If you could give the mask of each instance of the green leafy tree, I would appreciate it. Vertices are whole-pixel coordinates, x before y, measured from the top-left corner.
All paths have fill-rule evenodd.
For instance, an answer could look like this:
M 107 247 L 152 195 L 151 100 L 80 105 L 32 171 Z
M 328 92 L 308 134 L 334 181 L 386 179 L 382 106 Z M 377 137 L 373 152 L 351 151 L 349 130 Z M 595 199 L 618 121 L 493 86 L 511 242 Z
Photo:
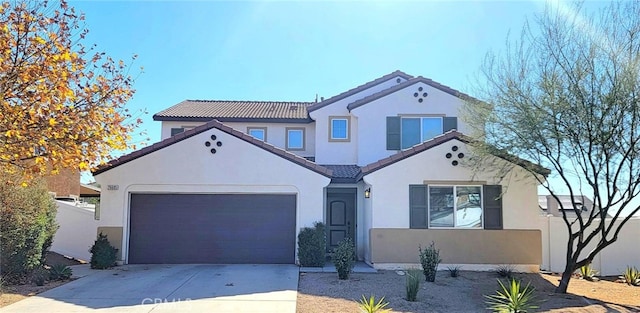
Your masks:
M 595 255 L 616 241 L 620 232 L 632 215 L 639 211 L 637 200 L 640 189 L 640 2 L 613 2 L 596 12 L 589 12 L 579 5 L 567 6 L 561 3 L 555 7 L 551 5 L 530 24 L 525 24 L 519 40 L 508 41 L 504 54 L 489 53 L 482 67 L 479 83 L 479 94 L 483 102 L 469 103 L 465 114 L 478 140 L 475 149 L 479 157 L 498 155 L 508 159 L 510 154 L 521 157 L 550 169 L 552 179 L 557 180 L 570 196 L 586 195 L 594 199 L 595 207 L 585 211 L 575 204 L 568 208 L 563 207 L 556 189 L 543 177 L 537 174 L 535 165 L 520 162 L 559 203 L 568 235 L 566 247 L 566 265 L 556 292 L 565 293 L 573 272 L 592 261 Z M 573 210 L 574 214 L 568 214 L 566 210 Z

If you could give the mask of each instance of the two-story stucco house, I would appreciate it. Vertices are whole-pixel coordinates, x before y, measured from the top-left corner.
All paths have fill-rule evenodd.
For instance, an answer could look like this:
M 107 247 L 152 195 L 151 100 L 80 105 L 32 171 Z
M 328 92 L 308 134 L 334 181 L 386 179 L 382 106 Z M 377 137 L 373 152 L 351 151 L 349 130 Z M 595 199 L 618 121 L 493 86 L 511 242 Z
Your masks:
M 297 234 L 301 228 L 320 220 L 327 225 L 328 251 L 345 237 L 353 237 L 358 258 L 378 268 L 395 268 L 418 263 L 418 248 L 434 241 L 441 252 L 443 264 L 463 265 L 468 269 L 491 268 L 498 264 L 513 264 L 528 270 L 537 270 L 541 261 L 541 236 L 538 226 L 537 181 L 516 166 L 508 181 L 498 181 L 491 166 L 479 173 L 464 165 L 469 158 L 467 127 L 458 117 L 462 104 L 471 97 L 434 81 L 396 71 L 320 102 L 224 101 L 186 100 L 154 115 L 154 120 L 162 122 L 162 141 L 117 159 L 93 173 L 102 187 L 100 231 L 107 233 L 121 250 L 122 261 L 128 263 L 296 263 Z

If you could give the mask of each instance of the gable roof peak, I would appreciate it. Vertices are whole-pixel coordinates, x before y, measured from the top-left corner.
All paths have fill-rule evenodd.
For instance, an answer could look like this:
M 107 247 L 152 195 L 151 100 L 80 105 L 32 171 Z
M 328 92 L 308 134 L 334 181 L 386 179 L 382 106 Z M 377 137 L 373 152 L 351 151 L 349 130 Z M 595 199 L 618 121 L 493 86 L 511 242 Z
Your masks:
M 361 99 L 355 101 L 347 105 L 347 109 L 350 111 L 356 108 L 388 95 L 405 88 L 420 82 L 446 93 L 466 101 L 480 102 L 479 100 L 467 94 L 460 91 L 439 83 L 431 79 L 421 76 L 417 76 L 400 83 L 394 86 L 378 92 Z
M 380 84 L 389 80 L 395 77 L 399 77 L 403 79 L 408 80 L 414 77 L 399 70 L 395 71 L 378 78 L 356 87 L 346 91 L 337 95 L 324 100 L 313 104 L 308 107 L 308 112 L 312 112 L 316 110 L 348 97 L 357 93 L 365 90 Z M 402 83 L 401 81 L 397 83 Z

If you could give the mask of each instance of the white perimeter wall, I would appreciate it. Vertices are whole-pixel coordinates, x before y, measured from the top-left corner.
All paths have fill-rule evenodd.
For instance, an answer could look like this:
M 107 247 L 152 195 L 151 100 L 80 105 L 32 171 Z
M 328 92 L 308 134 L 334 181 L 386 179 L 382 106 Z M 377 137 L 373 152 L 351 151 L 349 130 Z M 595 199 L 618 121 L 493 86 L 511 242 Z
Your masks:
M 60 226 L 54 237 L 53 243 L 50 250 L 65 255 L 79 259 L 89 261 L 91 257 L 89 250 L 94 243 L 97 235 L 97 228 L 100 221 L 94 220 L 94 209 L 81 208 L 67 204 L 61 201 L 56 201 L 57 207 L 56 223 Z
M 634 266 L 640 269 L 640 251 L 638 242 L 640 239 L 640 217 L 634 217 L 623 227 L 616 242 L 607 247 L 594 258 L 592 265 L 602 276 L 621 275 L 627 266 Z M 566 249 L 568 237 L 567 229 L 562 217 L 544 216 L 539 217 L 543 240 L 542 249 L 543 263 L 540 269 L 556 272 L 562 272 L 566 263 Z M 581 256 L 586 256 L 591 249 L 587 249 Z M 602 237 L 598 235 L 593 241 L 597 242 Z M 610 223 L 609 219 L 606 223 Z M 593 243 L 590 247 L 594 247 Z

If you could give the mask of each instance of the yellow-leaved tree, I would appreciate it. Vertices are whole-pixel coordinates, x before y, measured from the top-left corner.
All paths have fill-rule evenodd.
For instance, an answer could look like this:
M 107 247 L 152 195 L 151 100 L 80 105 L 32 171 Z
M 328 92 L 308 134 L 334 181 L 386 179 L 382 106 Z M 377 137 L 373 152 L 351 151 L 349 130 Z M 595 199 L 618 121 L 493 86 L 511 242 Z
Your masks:
M 104 53 L 85 48 L 82 43 L 88 31 L 78 24 L 85 19 L 64 1 L 51 3 L 34 0 L 3 2 L 0 7 L 0 171 L 8 173 L 19 171 L 32 175 L 55 173 L 62 168 L 75 168 L 86 170 L 108 161 L 111 151 L 135 148 L 131 142 L 131 134 L 141 122 L 140 118 L 133 117 L 125 105 L 135 92 L 132 88 L 133 79 L 129 74 L 130 67 L 122 61 L 116 62 Z

